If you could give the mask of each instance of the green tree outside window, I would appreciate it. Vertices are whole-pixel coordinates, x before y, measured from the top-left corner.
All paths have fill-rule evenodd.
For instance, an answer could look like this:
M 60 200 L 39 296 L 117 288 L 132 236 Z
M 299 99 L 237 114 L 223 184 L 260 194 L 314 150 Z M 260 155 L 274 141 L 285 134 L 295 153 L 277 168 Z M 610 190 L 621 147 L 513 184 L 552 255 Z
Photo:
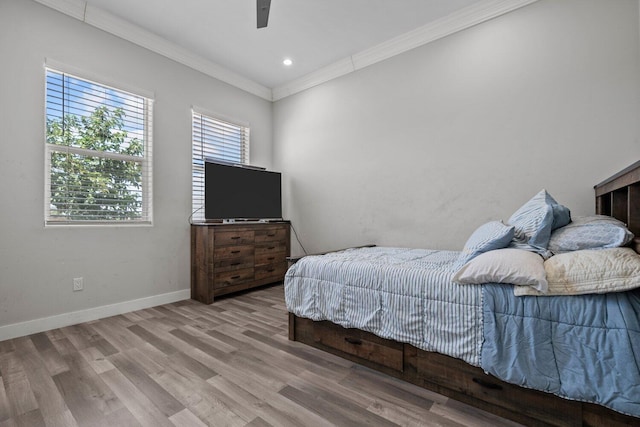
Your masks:
M 144 193 L 145 163 L 148 159 L 145 152 L 145 142 L 137 136 L 141 133 L 140 126 L 130 124 L 140 122 L 139 117 L 128 117 L 127 105 L 122 101 L 113 101 L 113 96 L 105 97 L 109 102 L 96 103 L 91 96 L 91 91 L 85 88 L 86 93 L 76 91 L 74 100 L 70 94 L 66 100 L 62 95 L 62 104 L 47 89 L 48 111 L 46 122 L 46 140 L 49 156 L 49 183 L 48 222 L 133 221 L 145 219 Z M 53 80 L 52 93 L 69 92 L 73 82 Z M 66 79 L 66 74 L 52 74 L 54 78 Z M 95 91 L 96 85 L 89 82 L 91 90 Z M 133 115 L 140 114 L 132 107 Z

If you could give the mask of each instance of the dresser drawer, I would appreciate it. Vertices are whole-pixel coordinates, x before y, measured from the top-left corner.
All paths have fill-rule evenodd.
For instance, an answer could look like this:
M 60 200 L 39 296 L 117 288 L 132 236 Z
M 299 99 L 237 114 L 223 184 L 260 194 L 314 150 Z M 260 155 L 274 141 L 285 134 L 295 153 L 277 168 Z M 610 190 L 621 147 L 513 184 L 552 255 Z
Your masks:
M 564 420 L 568 426 L 581 419 L 579 402 L 567 400 L 556 400 L 552 394 L 523 388 L 506 383 L 490 375 L 484 373 L 481 369 L 467 364 L 452 366 L 449 357 L 441 354 L 421 351 L 417 351 L 416 366 L 418 378 L 430 383 L 439 385 L 453 391 L 476 398 L 488 403 L 525 415 L 534 419 L 546 420 L 551 424 Z M 552 410 L 544 403 L 554 401 Z
M 273 241 L 278 241 L 285 242 L 287 235 L 287 229 L 288 228 L 284 227 L 271 228 L 262 230 L 255 230 L 255 242 L 257 243 Z
M 214 288 L 220 288 L 228 286 L 235 285 L 254 280 L 254 268 L 246 268 L 246 269 L 226 271 L 227 272 L 216 272 L 214 278 Z
M 255 276 L 256 280 L 266 279 L 264 278 L 272 277 L 276 280 L 282 280 L 286 272 L 287 268 L 287 262 L 279 262 L 281 263 L 263 265 L 261 266 L 256 266 L 255 271 Z
M 214 242 L 215 246 L 224 245 L 239 245 L 250 244 L 254 243 L 255 238 L 255 234 L 253 230 L 239 230 L 237 231 L 233 231 L 215 232 L 214 237 Z
M 314 342 L 366 360 L 392 369 L 398 371 L 403 371 L 403 344 L 383 339 L 367 332 L 355 329 L 347 329 L 329 322 L 314 322 L 313 336 Z
M 248 245 L 242 246 L 236 246 L 216 247 L 214 251 L 214 264 L 219 261 L 227 259 L 253 258 L 254 254 L 254 246 Z
M 250 256 L 238 257 L 223 258 L 214 260 L 213 265 L 213 271 L 220 272 L 249 268 L 254 267 L 254 258 L 252 253 Z
M 255 247 L 255 253 L 256 257 L 262 257 L 260 256 L 271 255 L 276 254 L 282 252 L 286 252 L 286 244 L 283 242 L 269 242 L 267 243 L 257 244 Z
M 260 266 L 277 263 L 284 262 L 286 261 L 286 250 L 281 252 L 275 252 L 259 254 L 256 254 L 255 259 L 255 265 Z

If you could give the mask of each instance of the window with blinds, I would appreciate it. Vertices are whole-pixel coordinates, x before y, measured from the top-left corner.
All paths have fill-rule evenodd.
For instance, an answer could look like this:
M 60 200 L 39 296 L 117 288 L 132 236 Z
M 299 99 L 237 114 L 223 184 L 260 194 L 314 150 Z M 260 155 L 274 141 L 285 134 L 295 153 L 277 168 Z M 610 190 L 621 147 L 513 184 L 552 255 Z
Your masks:
M 47 68 L 46 73 L 46 93 L 45 224 L 151 223 L 152 218 L 152 165 L 151 158 L 152 100 L 147 98 Z
M 192 218 L 195 222 L 204 220 L 204 166 L 205 160 L 216 161 L 231 164 L 249 164 L 249 145 L 250 127 L 236 124 L 192 111 Z

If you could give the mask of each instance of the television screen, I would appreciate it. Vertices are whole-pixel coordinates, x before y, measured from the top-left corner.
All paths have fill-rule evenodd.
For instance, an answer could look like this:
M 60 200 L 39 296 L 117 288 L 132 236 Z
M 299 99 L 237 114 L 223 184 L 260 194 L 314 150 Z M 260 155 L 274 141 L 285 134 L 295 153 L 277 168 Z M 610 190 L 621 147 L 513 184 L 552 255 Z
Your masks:
M 281 194 L 281 173 L 209 162 L 205 162 L 205 218 L 209 220 L 230 219 L 282 219 Z

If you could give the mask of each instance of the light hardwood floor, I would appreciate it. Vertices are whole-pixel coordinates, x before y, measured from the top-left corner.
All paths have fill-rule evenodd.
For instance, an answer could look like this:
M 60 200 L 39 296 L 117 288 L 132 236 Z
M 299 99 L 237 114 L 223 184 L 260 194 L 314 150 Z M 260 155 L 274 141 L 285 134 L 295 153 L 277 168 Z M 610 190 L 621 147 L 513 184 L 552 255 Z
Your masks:
M 339 358 L 287 339 L 287 315 L 284 303 L 283 286 L 279 285 L 219 300 L 208 306 L 189 300 L 0 342 L 0 427 L 19 426 L 153 426 L 372 426 L 516 426 L 510 422 Z

